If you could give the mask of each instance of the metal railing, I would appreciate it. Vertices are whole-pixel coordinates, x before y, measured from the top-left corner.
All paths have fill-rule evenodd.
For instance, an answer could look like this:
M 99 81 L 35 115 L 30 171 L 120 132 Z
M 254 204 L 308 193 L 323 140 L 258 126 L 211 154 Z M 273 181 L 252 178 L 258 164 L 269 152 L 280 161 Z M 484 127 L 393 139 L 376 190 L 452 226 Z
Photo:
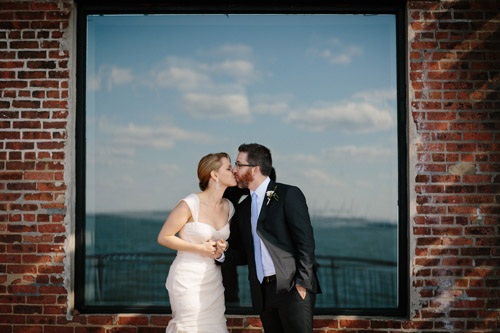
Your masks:
M 86 281 L 85 296 L 87 305 L 157 305 L 162 306 L 169 305 L 168 296 L 165 287 L 165 281 L 171 264 L 175 257 L 175 253 L 126 253 L 122 254 L 103 254 L 87 256 L 86 263 Z M 397 264 L 393 262 L 354 258 L 317 255 L 316 259 L 318 266 L 317 273 L 323 293 L 317 296 L 316 308 L 380 308 L 395 307 L 397 302 Z M 239 291 L 239 306 L 249 306 L 251 302 L 247 276 L 247 268 L 241 265 L 238 269 Z

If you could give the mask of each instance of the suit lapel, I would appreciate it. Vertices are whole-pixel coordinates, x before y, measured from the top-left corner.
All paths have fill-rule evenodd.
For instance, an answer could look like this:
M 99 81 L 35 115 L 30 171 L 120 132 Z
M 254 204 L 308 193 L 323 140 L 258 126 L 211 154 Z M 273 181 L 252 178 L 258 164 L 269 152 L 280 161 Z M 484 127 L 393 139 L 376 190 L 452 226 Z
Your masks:
M 261 224 L 265 219 L 268 211 L 268 198 L 265 196 L 263 200 L 262 205 L 259 216 L 258 220 L 257 225 Z M 268 185 L 267 190 L 266 188 L 266 193 L 274 188 L 275 184 L 275 182 L 271 180 Z
M 241 200 L 238 204 L 238 209 L 243 212 L 240 217 L 243 223 L 242 224 L 244 227 L 246 232 L 251 232 L 251 197 L 247 194 L 246 194 L 239 199 Z

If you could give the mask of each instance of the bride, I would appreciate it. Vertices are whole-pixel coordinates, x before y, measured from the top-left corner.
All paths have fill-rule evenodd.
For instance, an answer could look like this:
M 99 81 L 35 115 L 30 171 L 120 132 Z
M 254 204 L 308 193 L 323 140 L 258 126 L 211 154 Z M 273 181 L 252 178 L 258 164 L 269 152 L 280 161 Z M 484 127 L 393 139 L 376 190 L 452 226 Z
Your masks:
M 234 213 L 234 207 L 230 201 L 222 198 L 226 188 L 237 185 L 231 169 L 231 164 L 229 155 L 225 153 L 217 153 L 204 156 L 200 161 L 198 167 L 199 186 L 202 192 L 190 194 L 180 202 L 172 211 L 165 222 L 158 236 L 158 243 L 169 248 L 177 250 L 177 255 L 170 268 L 166 283 L 172 310 L 172 319 L 168 322 L 166 333 L 181 332 L 228 332 L 226 326 L 224 298 L 224 292 L 220 267 L 215 264 L 214 259 L 220 257 L 227 247 L 226 241 L 230 234 L 229 222 Z

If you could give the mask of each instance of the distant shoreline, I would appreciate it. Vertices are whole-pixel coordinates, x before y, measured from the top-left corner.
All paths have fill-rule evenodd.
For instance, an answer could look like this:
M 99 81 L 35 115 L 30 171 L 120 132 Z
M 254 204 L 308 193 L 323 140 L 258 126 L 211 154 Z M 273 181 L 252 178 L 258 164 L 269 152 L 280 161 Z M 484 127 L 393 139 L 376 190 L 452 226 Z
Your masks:
M 397 227 L 397 222 L 377 219 L 373 219 L 373 220 L 361 217 L 350 217 L 328 216 L 313 216 L 310 217 L 314 227 L 323 227 L 364 226 L 368 225 L 374 227 L 378 226 L 381 227 Z M 159 222 L 163 223 L 169 215 L 171 211 L 128 211 L 126 212 L 102 212 L 90 214 L 86 214 L 87 218 L 92 216 L 101 217 L 110 217 L 133 218 L 140 218 L 144 220 L 150 220 L 154 222 Z

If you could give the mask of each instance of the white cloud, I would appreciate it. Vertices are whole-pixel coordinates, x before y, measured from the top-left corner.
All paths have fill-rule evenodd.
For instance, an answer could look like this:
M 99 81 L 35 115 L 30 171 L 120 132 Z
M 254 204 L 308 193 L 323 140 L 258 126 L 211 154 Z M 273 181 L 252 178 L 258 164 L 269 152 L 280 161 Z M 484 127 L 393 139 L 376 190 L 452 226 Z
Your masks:
M 251 108 L 253 112 L 260 114 L 282 115 L 286 115 L 292 112 L 291 105 L 295 105 L 297 104 L 295 96 L 290 94 L 282 94 L 274 95 L 262 94 L 258 94 L 252 97 L 253 102 Z
M 103 65 L 98 69 L 97 73 L 91 74 L 87 77 L 87 89 L 90 91 L 96 91 L 101 89 L 102 85 L 102 81 L 106 81 L 106 87 L 108 91 L 112 90 L 114 86 L 121 85 L 129 83 L 133 81 L 134 77 L 132 73 L 132 69 L 128 68 L 121 68 L 114 66 Z
M 353 60 L 353 58 L 359 56 L 363 54 L 363 48 L 359 46 L 353 45 L 347 45 L 343 44 L 340 40 L 336 39 L 332 39 L 322 43 L 327 44 L 320 48 L 312 48 L 308 50 L 308 53 L 314 56 L 322 58 L 327 59 L 329 63 L 336 65 L 341 65 L 350 64 Z
M 253 53 L 252 47 L 244 44 L 235 44 L 227 43 L 218 47 L 208 50 L 199 50 L 197 53 L 204 56 L 232 58 L 242 58 L 244 59 L 250 57 Z
M 274 160 L 287 163 L 291 162 L 306 166 L 308 168 L 312 167 L 316 168 L 317 165 L 330 165 L 331 162 L 336 163 L 341 161 L 351 163 L 363 161 L 364 163 L 385 161 L 397 154 L 395 150 L 387 147 L 371 145 L 373 146 L 364 146 L 348 145 L 346 146 L 334 146 L 321 149 L 318 154 L 308 154 L 304 153 L 300 154 L 282 155 L 276 154 L 273 156 Z
M 95 75 L 90 75 L 89 78 L 88 76 L 86 81 L 87 85 L 87 89 L 90 91 L 95 91 L 100 90 L 101 86 L 101 79 L 102 81 L 101 75 L 97 74 Z
M 182 96 L 181 105 L 182 110 L 197 118 L 214 118 L 233 117 L 245 122 L 249 119 L 250 113 L 249 103 L 247 97 L 241 94 L 231 94 L 219 95 L 201 94 L 190 93 Z
M 382 90 L 364 91 L 356 93 L 347 99 L 336 102 L 319 101 L 309 106 L 301 104 L 294 95 L 286 94 L 271 95 L 267 94 L 261 94 L 253 97 L 251 109 L 253 113 L 261 114 L 282 115 L 285 122 L 290 123 L 298 127 L 312 131 L 322 131 L 331 129 L 338 130 L 345 132 L 368 132 L 384 130 L 393 127 L 395 114 L 393 101 L 396 101 L 396 91 L 389 89 Z
M 110 156 L 114 156 L 126 158 L 134 158 L 137 151 L 133 148 L 127 147 L 102 146 L 97 146 L 96 150 L 99 154 L 100 159 L 101 158 L 105 158 Z
M 119 68 L 115 66 L 113 66 L 110 71 L 107 83 L 107 87 L 108 91 L 111 91 L 114 85 L 122 85 L 133 81 L 133 79 L 132 70 L 128 68 Z
M 187 68 L 175 67 L 171 66 L 155 73 L 155 81 L 159 87 L 164 88 L 170 88 L 184 90 L 194 90 L 202 87 L 206 88 L 212 85 L 212 81 L 208 75 L 201 73 L 192 68 Z
M 291 110 L 289 106 L 286 102 L 276 102 L 272 103 L 260 103 L 253 106 L 252 107 L 252 111 L 263 114 L 272 114 L 276 115 L 281 114 L 286 114 L 291 112 Z
M 168 149 L 173 147 L 177 141 L 184 141 L 207 144 L 213 143 L 217 140 L 213 136 L 196 131 L 189 131 L 171 126 L 166 126 L 152 127 L 146 126 L 140 127 L 130 123 L 127 127 L 119 128 L 115 129 L 115 142 L 140 146 L 150 146 L 162 149 Z
M 169 163 L 165 164 L 159 165 L 157 167 L 160 172 L 164 175 L 168 177 L 172 177 L 178 174 L 179 174 L 182 169 L 181 167 L 175 164 Z
M 368 132 L 385 130 L 392 127 L 394 123 L 392 118 L 390 109 L 386 108 L 382 108 L 366 102 L 354 102 L 350 101 L 339 104 L 332 104 L 315 107 L 311 107 L 301 113 L 297 112 L 291 112 L 285 120 L 307 129 L 314 131 L 323 131 L 327 129 L 341 130 L 347 132 Z
M 397 96 L 397 91 L 394 89 L 383 89 L 381 90 L 367 91 L 355 93 L 352 97 L 355 99 L 359 99 L 363 101 L 378 104 L 384 104 L 390 100 L 396 100 Z
M 116 144 L 121 144 L 129 146 L 141 146 L 152 147 L 160 149 L 169 149 L 175 146 L 176 142 L 191 142 L 199 144 L 211 144 L 221 141 L 214 136 L 198 131 L 191 131 L 182 129 L 171 125 L 151 126 L 141 126 L 131 123 L 125 126 L 116 125 L 109 123 L 106 119 L 102 118 L 99 123 L 99 131 L 112 135 L 112 141 Z
M 290 161 L 295 162 L 300 162 L 300 164 L 306 163 L 307 164 L 316 164 L 321 163 L 321 161 L 320 157 L 315 155 L 309 154 L 297 154 L 287 155 L 273 154 L 273 159 L 277 161 L 281 161 L 285 163 L 289 163 Z
M 210 93 L 229 93 L 244 92 L 247 85 L 252 82 L 260 78 L 261 74 L 255 70 L 255 66 L 251 61 L 240 59 L 227 59 L 223 61 L 213 62 L 204 62 L 193 59 L 170 56 L 163 61 L 153 66 L 150 72 L 150 79 L 142 82 L 152 88 L 173 89 L 185 92 Z
M 302 173 L 304 178 L 308 179 L 310 183 L 315 184 L 319 184 L 323 186 L 329 186 L 342 187 L 346 184 L 339 180 L 322 170 L 313 168 L 305 168 Z
M 105 70 L 106 70 L 106 66 L 104 65 L 98 69 L 97 73 L 93 73 L 87 76 L 87 82 L 86 80 L 87 88 L 90 91 L 97 91 L 101 89 L 102 82 Z
M 389 148 L 376 146 L 359 146 L 350 145 L 346 146 L 332 147 L 326 148 L 321 150 L 321 155 L 323 159 L 329 160 L 333 160 L 337 161 L 342 160 L 351 162 L 354 161 L 360 161 L 369 162 L 385 160 L 393 156 L 396 152 Z
M 248 61 L 240 60 L 226 60 L 226 61 L 219 63 L 214 64 L 206 68 L 209 70 L 209 71 L 218 75 L 224 75 L 229 76 L 235 79 L 239 82 L 246 83 L 256 80 L 260 75 L 255 71 L 254 64 Z

